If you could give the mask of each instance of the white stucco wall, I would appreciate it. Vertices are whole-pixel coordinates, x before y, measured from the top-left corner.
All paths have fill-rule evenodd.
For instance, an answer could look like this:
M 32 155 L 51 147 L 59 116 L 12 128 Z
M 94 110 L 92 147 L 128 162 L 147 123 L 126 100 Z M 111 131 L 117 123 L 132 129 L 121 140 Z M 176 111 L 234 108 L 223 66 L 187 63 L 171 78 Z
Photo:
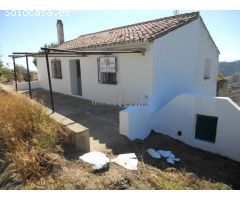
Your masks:
M 178 96 L 153 116 L 152 124 L 151 127 L 156 131 L 165 134 L 169 135 L 190 145 L 222 155 L 231 158 L 235 160 L 240 161 L 240 150 L 239 146 L 240 140 L 240 109 L 233 101 L 228 98 L 220 97 L 214 97 L 194 95 L 181 95 Z M 218 117 L 218 121 L 216 139 L 215 143 L 213 143 L 197 139 L 195 139 L 195 128 L 196 114 L 199 114 Z M 178 136 L 177 133 L 178 131 L 182 131 L 182 136 Z
M 217 86 L 217 80 L 216 80 L 218 72 L 219 58 L 219 53 L 209 34 L 204 26 L 204 25 L 201 19 L 198 20 L 199 24 L 198 32 L 199 36 L 199 40 L 198 43 L 199 47 L 197 53 L 198 57 L 197 58 L 197 62 L 194 80 L 195 80 L 196 84 L 195 85 L 195 93 L 204 94 L 206 94 L 212 96 L 216 96 Z M 204 72 L 205 60 L 210 58 L 211 62 L 210 75 L 210 79 L 203 79 L 204 75 Z
M 134 111 L 135 113 L 130 112 L 126 110 L 120 112 L 120 126 L 127 125 L 128 127 L 120 127 L 120 133 L 125 135 L 132 139 L 137 139 L 135 138 L 143 139 L 148 136 L 149 130 L 153 129 L 157 132 L 165 134 L 192 146 L 228 157 L 236 161 L 240 161 L 240 150 L 239 146 L 240 140 L 240 109 L 231 99 L 224 97 L 214 97 L 201 95 L 187 94 L 183 94 L 176 97 L 161 109 L 157 112 L 151 115 L 148 114 L 148 110 L 139 109 Z M 201 140 L 195 138 L 196 114 L 218 117 L 216 139 L 215 143 L 213 143 Z M 182 136 L 178 136 L 178 131 L 182 132 Z M 141 116 L 137 115 L 141 112 Z M 140 129 L 142 132 L 138 133 Z
M 126 109 L 122 110 L 119 114 L 119 118 L 120 122 L 119 127 L 120 134 L 127 136 L 130 140 L 139 139 L 145 139 L 149 132 L 150 134 L 151 128 L 150 123 L 151 115 L 149 111 L 149 107 L 145 106 L 130 106 Z
M 69 60 L 79 59 L 81 67 L 82 91 L 82 98 L 91 99 L 89 100 L 110 104 L 131 104 L 146 100 L 145 95 L 150 95 L 152 86 L 152 72 L 151 63 L 150 48 L 151 47 L 147 46 L 145 56 L 139 53 L 121 54 L 114 54 L 117 58 L 117 85 L 103 84 L 98 84 L 98 76 L 97 59 L 101 55 L 90 55 L 86 57 L 64 58 L 60 58 L 62 67 L 62 79 L 52 79 L 52 87 L 54 91 L 66 94 L 72 95 L 71 88 L 71 81 L 70 74 Z M 42 58 L 37 58 L 38 67 L 40 83 L 42 88 L 47 89 L 49 88 L 48 84 L 48 80 L 45 57 L 40 57 Z M 51 60 L 56 58 L 49 58 L 49 61 L 51 64 Z
M 52 78 L 52 73 L 51 66 L 50 67 L 50 71 L 52 86 L 53 91 L 59 92 L 60 93 L 67 94 L 71 95 L 70 73 L 69 66 L 69 59 L 67 58 L 59 57 L 61 58 L 57 58 L 57 59 L 61 60 L 62 79 L 56 79 Z M 40 87 L 44 89 L 49 89 L 48 75 L 47 72 L 46 61 L 45 57 L 38 57 L 37 60 L 38 71 L 39 75 Z M 51 60 L 55 59 L 56 58 L 51 57 L 49 57 L 49 61 L 50 65 L 51 65 Z
M 216 95 L 216 78 L 218 57 L 215 46 L 212 46 L 208 35 L 200 19 L 198 19 L 154 41 L 152 54 L 153 64 L 153 86 L 151 106 L 151 111 L 154 112 L 163 106 L 180 93 L 199 93 L 214 96 Z M 206 58 L 210 58 L 213 64 L 211 74 L 212 72 L 211 79 L 207 80 L 203 80 L 204 66 L 204 62 Z

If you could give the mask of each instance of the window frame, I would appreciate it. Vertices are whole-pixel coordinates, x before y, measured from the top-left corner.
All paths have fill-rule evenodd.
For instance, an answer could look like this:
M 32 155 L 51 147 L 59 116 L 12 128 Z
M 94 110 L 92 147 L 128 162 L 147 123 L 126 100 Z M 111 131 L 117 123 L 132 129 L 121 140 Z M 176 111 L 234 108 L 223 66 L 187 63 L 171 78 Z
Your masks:
M 63 75 L 62 77 L 61 62 L 61 60 L 59 59 L 53 59 L 55 60 L 51 60 L 51 64 L 52 76 L 53 79 L 62 79 Z M 59 65 L 57 63 L 58 61 Z
M 115 56 L 101 56 L 97 58 L 97 62 L 98 74 L 98 83 L 101 84 L 113 85 L 117 85 L 118 81 L 117 80 L 118 69 L 117 64 L 117 57 Z M 100 72 L 100 59 L 105 57 L 114 57 L 115 59 L 115 70 L 114 74 L 113 72 Z M 110 80 L 105 81 L 101 79 L 103 77 L 100 75 L 105 74 L 105 76 L 112 75 L 110 74 L 116 75 L 111 78 L 110 77 L 108 78 L 113 80 L 109 81 Z
M 212 144 L 216 143 L 217 134 L 218 122 L 219 118 L 217 116 L 213 116 L 198 114 L 196 114 L 195 123 L 195 131 L 194 135 L 195 139 L 197 139 L 206 142 L 212 143 Z M 211 125 L 215 127 L 211 127 L 209 128 L 214 130 L 207 130 L 205 133 L 201 133 L 198 131 L 202 131 L 207 128 L 206 127 L 207 126 L 209 126 L 209 123 L 210 121 L 207 122 L 206 120 L 210 120 L 216 124 L 213 124 Z M 206 132 L 210 131 L 208 132 L 213 131 L 213 135 L 206 135 Z M 204 123 L 205 127 L 204 127 L 200 127 L 200 125 L 202 126 Z M 204 121 L 205 119 L 205 123 Z
M 205 59 L 204 62 L 204 70 L 203 79 L 206 80 L 211 79 L 211 63 L 212 65 L 211 61 L 212 63 L 211 59 Z

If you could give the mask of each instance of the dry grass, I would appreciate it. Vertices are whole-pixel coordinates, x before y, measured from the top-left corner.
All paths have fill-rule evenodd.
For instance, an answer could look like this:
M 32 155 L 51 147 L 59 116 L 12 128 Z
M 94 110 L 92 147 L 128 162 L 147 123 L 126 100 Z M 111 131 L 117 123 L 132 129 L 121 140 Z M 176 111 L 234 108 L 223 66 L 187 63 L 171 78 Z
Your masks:
M 156 183 L 159 189 L 170 190 L 213 190 L 220 189 L 222 190 L 231 189 L 229 186 L 223 183 L 219 182 L 212 182 L 209 180 L 202 179 L 192 173 L 181 172 L 177 170 L 167 170 L 169 171 L 165 171 L 162 173 L 160 178 L 158 178 Z M 171 168 L 169 169 L 173 169 L 175 168 Z
M 65 138 L 65 133 L 60 126 L 45 114 L 44 111 L 40 105 L 19 94 L 15 93 L 8 94 L 0 93 L 0 138 L 3 143 L 8 159 L 13 162 L 17 170 L 22 176 L 24 180 L 43 177 L 51 173 L 55 166 L 59 166 L 59 160 L 51 152 L 61 152 L 60 143 Z

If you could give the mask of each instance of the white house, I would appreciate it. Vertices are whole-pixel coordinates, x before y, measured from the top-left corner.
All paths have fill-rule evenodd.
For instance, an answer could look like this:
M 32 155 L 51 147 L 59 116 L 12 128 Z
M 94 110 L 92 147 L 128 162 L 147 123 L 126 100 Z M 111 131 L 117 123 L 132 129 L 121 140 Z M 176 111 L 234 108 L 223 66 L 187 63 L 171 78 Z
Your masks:
M 144 139 L 149 133 L 151 129 L 164 133 L 197 147 L 224 155 L 239 161 L 240 155 L 236 141 L 240 142 L 240 135 L 233 130 L 234 126 L 228 130 L 221 128 L 226 122 L 222 120 L 222 116 L 238 117 L 236 123 L 240 124 L 239 108 L 231 101 L 225 98 L 219 99 L 216 96 L 219 52 L 198 11 L 158 19 L 79 36 L 78 38 L 64 42 L 63 23 L 58 19 L 57 28 L 59 45 L 55 48 L 86 51 L 99 50 L 120 51 L 116 53 L 101 55 L 87 55 L 83 57 L 50 56 L 51 72 L 50 70 L 53 91 L 76 96 L 101 103 L 126 105 L 143 103 L 144 105 L 131 106 L 120 112 L 120 133 L 132 139 L 139 138 Z M 45 57 L 37 56 L 37 63 L 41 88 L 49 89 Z M 224 107 L 231 107 L 234 111 L 233 115 Z M 137 49 L 143 49 L 142 53 L 133 51 Z M 121 50 L 126 51 L 121 54 Z
M 63 36 L 63 27 L 62 23 L 58 21 L 57 26 L 59 42 L 63 43 L 56 47 L 62 49 L 89 50 L 111 50 L 122 49 L 126 50 L 144 48 L 145 54 L 138 53 L 103 55 L 89 55 L 85 57 L 74 58 L 60 57 L 51 57 L 49 62 L 57 60 L 59 67 L 56 72 L 51 71 L 52 83 L 53 91 L 71 95 L 78 95 L 84 98 L 95 101 L 110 104 L 131 104 L 146 101 L 146 98 L 152 98 L 150 103 L 153 111 L 155 111 L 177 95 L 183 93 L 198 93 L 216 96 L 216 80 L 219 51 L 210 36 L 198 12 L 194 12 L 145 22 L 80 36 L 76 39 L 64 42 Z M 48 89 L 48 81 L 45 57 L 37 57 L 38 68 L 40 80 L 40 84 L 42 88 Z M 113 59 L 114 62 L 112 71 L 99 71 L 98 59 L 103 60 L 104 55 L 106 59 Z M 59 72 L 59 77 L 53 75 Z

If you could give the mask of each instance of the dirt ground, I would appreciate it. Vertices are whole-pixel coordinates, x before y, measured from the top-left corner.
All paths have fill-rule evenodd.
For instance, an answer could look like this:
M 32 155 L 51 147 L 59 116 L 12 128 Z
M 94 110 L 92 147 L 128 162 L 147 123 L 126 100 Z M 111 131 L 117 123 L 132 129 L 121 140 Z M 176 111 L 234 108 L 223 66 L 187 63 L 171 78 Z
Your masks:
M 46 185 L 48 189 L 144 189 L 227 189 L 240 189 L 239 178 L 240 178 L 240 174 L 239 170 L 240 164 L 229 159 L 213 154 L 197 149 L 191 147 L 164 135 L 152 132 L 144 141 L 134 140 L 132 144 L 138 157 L 139 163 L 137 171 L 130 171 L 114 163 L 110 163 L 108 170 L 96 173 L 92 171 L 90 167 L 81 161 L 76 159 L 69 158 L 62 161 L 63 168 L 59 171 L 51 178 L 47 179 L 43 179 L 37 182 L 28 183 L 25 188 L 28 189 L 46 189 Z M 174 165 L 167 164 L 164 159 L 155 159 L 150 157 L 145 151 L 150 148 L 170 150 L 178 157 L 180 157 L 181 161 Z M 113 158 L 115 156 L 110 152 L 106 154 L 109 158 Z
M 168 136 L 152 132 L 143 142 L 139 141 L 135 141 L 136 149 L 139 149 L 139 153 L 143 155 L 143 159 L 145 164 L 150 165 L 162 170 L 166 170 L 169 166 L 166 162 L 162 160 L 158 161 L 156 159 L 152 159 L 146 152 L 146 149 L 151 148 L 157 149 L 170 150 L 175 153 L 175 155 L 181 159 L 181 160 L 178 164 L 174 165 L 174 169 L 184 172 L 195 174 L 199 178 L 208 180 L 212 182 L 221 182 L 229 186 L 234 189 L 240 189 L 240 182 L 239 184 L 240 176 L 240 163 L 234 161 L 230 159 L 195 148 L 189 146 Z

